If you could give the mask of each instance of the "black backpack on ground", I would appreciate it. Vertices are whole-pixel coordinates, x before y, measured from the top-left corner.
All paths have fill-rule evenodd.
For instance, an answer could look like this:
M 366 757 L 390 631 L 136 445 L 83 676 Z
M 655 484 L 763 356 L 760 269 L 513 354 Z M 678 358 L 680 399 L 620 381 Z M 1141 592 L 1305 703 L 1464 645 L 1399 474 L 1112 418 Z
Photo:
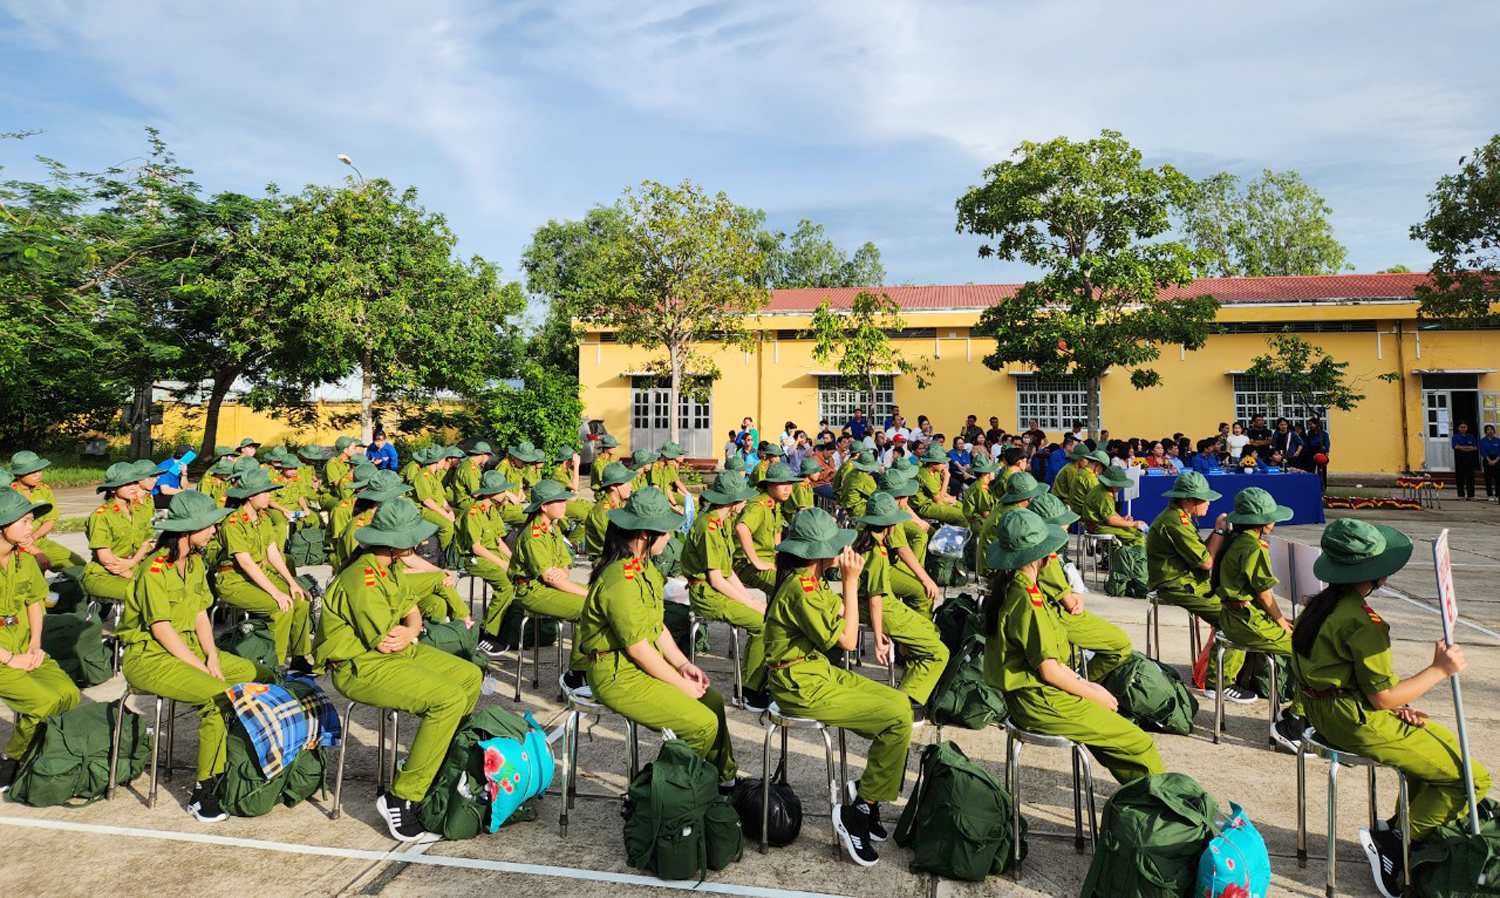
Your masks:
M 786 779 L 785 760 L 783 756 L 772 777 L 767 831 L 767 841 L 770 846 L 782 847 L 792 843 L 799 835 L 803 820 L 802 804 Z M 758 843 L 761 833 L 762 803 L 764 783 L 761 778 L 740 778 L 736 783 L 729 797 L 729 803 L 738 812 L 745 838 Z

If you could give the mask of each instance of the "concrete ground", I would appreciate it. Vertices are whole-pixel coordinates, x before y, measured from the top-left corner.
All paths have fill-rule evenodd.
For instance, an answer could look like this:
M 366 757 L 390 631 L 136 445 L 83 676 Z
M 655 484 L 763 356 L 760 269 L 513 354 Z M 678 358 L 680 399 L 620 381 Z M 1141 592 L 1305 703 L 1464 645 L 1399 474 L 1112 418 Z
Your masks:
M 950 882 L 908 872 L 909 852 L 886 842 L 877 868 L 859 869 L 836 852 L 821 791 L 823 761 L 820 743 L 796 733 L 791 741 L 790 778 L 808 815 L 798 842 L 763 856 L 749 846 L 742 860 L 701 883 L 665 883 L 641 876 L 624 863 L 618 800 L 583 797 L 571 815 L 567 838 L 558 835 L 558 798 L 541 801 L 539 818 L 471 841 L 400 846 L 389 838 L 374 808 L 372 719 L 368 712 L 353 727 L 343 820 L 331 821 L 325 800 L 214 825 L 198 824 L 184 811 L 195 735 L 190 715 L 179 718 L 174 779 L 163 783 L 157 808 L 145 807 L 146 776 L 111 800 L 80 809 L 32 809 L 9 803 L 0 805 L 0 831 L 8 849 L 0 854 L 0 874 L 27 896 L 140 895 L 190 888 L 196 898 L 253 893 L 259 898 L 350 895 L 513 894 L 578 896 L 671 894 L 685 889 L 744 896 L 802 893 L 891 896 L 1077 895 L 1090 858 L 1075 852 L 1071 839 L 1033 835 L 1022 878 L 992 877 L 980 884 Z M 1155 737 L 1168 768 L 1193 775 L 1223 808 L 1240 803 L 1268 841 L 1275 875 L 1271 894 L 1316 896 L 1323 891 L 1324 766 L 1313 765 L 1309 793 L 1310 863 L 1303 869 L 1295 861 L 1296 799 L 1294 758 L 1266 746 L 1266 704 L 1230 706 L 1222 745 L 1210 742 L 1212 704 L 1204 702 L 1194 735 Z M 1471 665 L 1464 681 L 1471 741 L 1478 760 L 1493 770 L 1500 765 L 1500 749 L 1494 738 L 1500 702 L 1500 507 L 1449 500 L 1441 511 L 1356 513 L 1403 529 L 1420 541 L 1451 527 L 1457 586 L 1467 623 L 1461 631 Z M 1409 674 L 1428 663 L 1440 632 L 1429 546 L 1420 542 L 1412 562 L 1371 605 L 1392 624 L 1398 673 Z M 1061 752 L 1032 748 L 1026 750 L 1022 801 L 1033 831 L 1072 829 L 1072 802 L 1066 758 Z M 1354 833 L 1368 817 L 1363 779 L 1350 770 L 1340 779 L 1339 894 L 1376 895 Z M 606 716 L 581 745 L 582 791 L 618 794 L 625 781 L 620 721 Z M 506 688 L 481 700 L 533 711 L 550 730 L 561 724 L 553 651 L 543 650 L 542 685 L 514 705 Z M 1004 756 L 1003 730 L 969 731 L 948 727 L 942 733 L 1000 778 Z M 749 713 L 730 710 L 730 723 L 740 764 L 748 774 L 760 774 L 761 729 Z M 1144 602 L 1096 595 L 1088 604 L 1144 645 Z M 1186 615 L 1170 609 L 1162 623 L 1167 661 L 1187 670 Z M 713 655 L 700 656 L 702 665 L 727 692 L 726 631 L 715 628 Z M 1418 705 L 1446 724 L 1454 717 L 1449 691 L 1440 686 Z M 921 745 L 937 739 L 935 727 L 918 730 L 908 765 L 908 790 L 914 778 Z M 87 700 L 106 701 L 120 695 L 124 682 L 118 677 L 87 692 Z M 1278 528 L 1278 535 L 1313 544 L 1321 526 Z M 861 770 L 865 742 L 849 736 L 850 769 Z M 1381 815 L 1390 814 L 1395 780 L 1382 775 Z M 1099 806 L 1116 786 L 1101 769 Z M 643 735 L 642 760 L 655 756 L 655 736 Z M 514 667 L 508 662 L 495 672 L 508 686 Z M 883 816 L 893 824 L 900 806 L 890 806 Z M 62 541 L 81 547 L 81 536 L 69 534 Z

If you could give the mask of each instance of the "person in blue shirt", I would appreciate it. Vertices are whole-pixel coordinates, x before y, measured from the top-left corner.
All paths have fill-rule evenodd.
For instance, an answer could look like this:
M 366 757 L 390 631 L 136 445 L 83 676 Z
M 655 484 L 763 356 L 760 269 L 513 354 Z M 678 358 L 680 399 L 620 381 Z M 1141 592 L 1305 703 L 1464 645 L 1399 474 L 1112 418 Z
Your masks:
M 1306 423 L 1305 433 L 1301 458 L 1294 465 L 1308 471 L 1315 472 L 1319 475 L 1322 486 L 1326 491 L 1328 461 L 1331 444 L 1329 436 L 1318 419 L 1309 419 Z M 1322 461 L 1317 459 L 1322 455 Z
M 1471 433 L 1467 422 L 1458 422 L 1457 430 L 1451 437 L 1455 463 L 1455 474 L 1457 494 L 1466 501 L 1472 500 L 1474 495 L 1475 473 L 1479 465 L 1479 444 L 1475 435 Z
M 1217 440 L 1213 438 L 1198 441 L 1196 453 L 1192 456 L 1191 465 L 1193 470 L 1206 475 L 1221 470 L 1216 450 L 1217 446 Z
M 1304 439 L 1291 427 L 1289 419 L 1279 417 L 1276 422 L 1276 429 L 1271 438 L 1271 450 L 1280 450 L 1284 459 L 1295 459 L 1301 456 L 1304 445 Z
M 1069 457 L 1078 441 L 1074 434 L 1066 434 L 1060 447 L 1054 449 L 1047 458 L 1045 480 L 1049 486 L 1054 482 L 1057 475 L 1063 468 L 1069 464 Z
M 1486 493 L 1486 497 L 1491 499 L 1500 498 L 1500 438 L 1496 434 L 1495 425 L 1485 425 L 1484 435 L 1479 441 L 1480 463 L 1482 469 Z
M 160 509 L 166 508 L 172 496 L 185 489 L 183 481 L 188 467 L 196 455 L 188 446 L 180 446 L 175 451 L 172 457 L 157 464 L 158 473 L 155 485 L 151 491 L 155 508 Z
M 845 425 L 845 429 L 847 429 L 856 441 L 863 441 L 870 428 L 870 421 L 864 418 L 864 413 L 862 408 L 856 408 L 853 412 L 853 416 Z
M 962 486 L 966 485 L 974 479 L 970 471 L 970 465 L 972 461 L 972 453 L 965 442 L 960 438 L 955 440 L 955 445 L 948 452 L 950 475 L 950 492 L 960 496 Z
M 398 455 L 393 445 L 388 442 L 384 431 L 376 430 L 366 452 L 368 457 L 377 469 L 395 471 L 399 471 Z

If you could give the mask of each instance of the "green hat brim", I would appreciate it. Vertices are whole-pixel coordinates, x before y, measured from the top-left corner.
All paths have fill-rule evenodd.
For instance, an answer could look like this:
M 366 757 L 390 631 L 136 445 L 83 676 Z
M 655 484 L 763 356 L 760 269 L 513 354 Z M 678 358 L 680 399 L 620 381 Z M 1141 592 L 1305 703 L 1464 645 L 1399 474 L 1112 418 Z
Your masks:
M 1099 475 L 1098 479 L 1098 483 L 1110 489 L 1124 489 L 1130 486 L 1131 482 L 1129 476 L 1122 473 L 1116 477 L 1109 476 L 1108 472 L 1114 470 L 1120 470 L 1112 466 L 1106 469 L 1106 473 Z
M 799 483 L 805 478 L 793 472 L 784 477 L 774 477 L 770 475 L 768 470 L 767 474 L 762 476 L 759 481 L 760 484 L 792 484 Z
M 0 519 L 0 527 L 6 527 L 28 514 L 32 514 L 35 518 L 43 516 L 52 510 L 53 506 L 51 503 L 36 503 L 30 504 L 23 508 L 19 507 L 17 513 L 5 519 Z
M 673 450 L 663 449 L 658 452 L 658 454 L 661 458 L 669 460 L 674 460 L 683 456 L 685 452 Z
M 472 493 L 473 496 L 480 498 L 490 497 L 514 490 L 516 485 L 506 480 L 502 486 L 494 486 L 486 487 L 482 485 L 475 489 Z
M 889 515 L 874 515 L 868 514 L 856 516 L 855 520 L 860 523 L 872 527 L 886 527 L 898 525 L 910 519 L 909 515 L 899 509 Z
M 1272 512 L 1265 514 L 1229 512 L 1224 519 L 1229 523 L 1256 526 L 1285 522 L 1294 516 L 1295 512 L 1291 508 L 1277 504 Z
M 883 486 L 878 489 L 879 492 L 883 492 L 897 498 L 914 496 L 918 491 L 919 487 L 915 482 L 908 480 L 901 483 L 892 485 L 888 487 Z
M 634 482 L 636 475 L 632 469 L 627 469 L 627 476 L 621 477 L 610 477 L 606 475 L 601 475 L 600 490 Z
M 470 456 L 487 455 L 493 455 L 493 450 L 489 444 L 481 441 L 475 444 L 467 450 L 466 454 Z
M 108 489 L 116 489 L 121 487 L 139 482 L 141 478 L 134 476 L 132 471 L 127 476 L 123 476 L 112 480 L 107 478 L 96 488 L 96 492 L 101 492 Z
M 165 532 L 182 533 L 195 532 L 219 523 L 226 517 L 233 513 L 233 509 L 223 508 L 215 508 L 202 514 L 176 519 L 169 517 L 152 525 L 152 529 Z
M 437 524 L 424 520 L 418 524 L 395 531 L 380 530 L 371 525 L 358 528 L 354 534 L 356 540 L 363 545 L 399 549 L 407 549 L 414 548 L 424 542 L 437 532 Z
M 1080 516 L 1075 512 L 1065 506 L 1060 514 L 1044 519 L 1045 523 L 1059 527 L 1066 528 L 1081 520 Z
M 875 473 L 880 471 L 880 465 L 878 461 L 865 462 L 855 459 L 848 462 L 857 470 L 869 473 Z
M 758 491 L 746 485 L 739 495 L 724 493 L 712 488 L 704 489 L 699 497 L 702 501 L 715 506 L 727 506 L 743 501 L 748 501 L 758 495 Z
M 618 440 L 611 435 L 605 434 L 598 439 L 598 444 L 597 448 L 602 449 L 609 449 L 618 448 L 620 444 Z
M 1202 490 L 1192 491 L 1167 490 L 1161 494 L 1164 498 L 1175 499 L 1189 499 L 1213 502 L 1222 498 L 1222 494 L 1206 487 Z
M 18 478 L 49 467 L 52 463 L 50 460 L 39 457 L 36 461 L 28 465 L 13 466 L 10 471 L 13 477 Z
M 1005 550 L 998 541 L 992 541 L 986 551 L 986 564 L 990 569 L 1007 571 L 1016 569 L 1047 556 L 1061 548 L 1067 543 L 1068 535 L 1060 526 L 1047 523 L 1047 537 L 1038 544 L 1015 550 Z
M 574 494 L 570 491 L 565 490 L 556 495 L 536 498 L 529 502 L 524 509 L 524 513 L 528 514 L 532 514 L 539 510 L 543 505 L 550 504 L 554 502 L 564 502 L 574 498 Z
M 1048 492 L 1050 488 L 1044 481 L 1038 481 L 1032 489 L 1022 493 L 1015 492 L 1008 487 L 1006 492 L 997 500 L 1000 505 L 1011 505 L 1023 501 L 1034 499 Z
M 380 504 L 405 494 L 412 490 L 411 486 L 405 484 L 386 490 L 366 490 L 359 494 L 359 498 Z
M 641 515 L 631 512 L 626 508 L 622 507 L 609 510 L 606 516 L 611 523 L 625 530 L 642 530 L 659 534 L 674 532 L 680 528 L 685 519 L 685 515 L 673 512 L 655 516 Z
M 1408 562 L 1413 552 L 1413 543 L 1407 535 L 1397 529 L 1375 523 L 1375 527 L 1386 539 L 1386 548 L 1380 555 L 1352 565 L 1340 564 L 1331 560 L 1325 551 L 1314 563 L 1313 572 L 1318 579 L 1330 584 L 1346 584 L 1380 580 L 1402 569 Z
M 226 496 L 239 499 L 246 499 L 258 494 L 277 491 L 282 489 L 284 485 L 272 483 L 267 483 L 253 489 L 238 485 L 229 488 L 226 492 Z
M 801 559 L 811 561 L 834 558 L 845 548 L 852 544 L 857 535 L 853 530 L 839 529 L 835 537 L 828 540 L 819 541 L 791 538 L 784 539 L 776 548 L 777 552 L 792 555 Z
M 923 465 L 949 464 L 950 460 L 946 455 L 937 456 L 930 454 L 924 454 L 918 461 Z

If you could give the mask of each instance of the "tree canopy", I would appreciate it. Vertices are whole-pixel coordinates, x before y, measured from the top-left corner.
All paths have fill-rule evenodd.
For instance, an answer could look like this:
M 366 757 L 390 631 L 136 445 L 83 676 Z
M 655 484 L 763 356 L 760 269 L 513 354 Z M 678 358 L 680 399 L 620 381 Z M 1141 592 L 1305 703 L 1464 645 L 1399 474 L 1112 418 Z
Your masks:
M 1112 367 L 1131 369 L 1130 382 L 1138 389 L 1156 385 L 1162 378 L 1149 364 L 1160 357 L 1160 344 L 1179 344 L 1193 351 L 1204 346 L 1219 304 L 1212 296 L 1176 296 L 1168 290 L 1191 283 L 1201 257 L 1180 242 L 1158 239 L 1170 229 L 1170 213 L 1190 198 L 1193 181 L 1170 166 L 1143 168 L 1140 154 L 1119 133 L 1106 130 L 1096 139 L 1076 143 L 1060 137 L 1046 143 L 1022 142 L 1011 159 L 987 168 L 985 182 L 957 199 L 958 229 L 987 238 L 979 247 L 979 256 L 1023 261 L 1046 272 L 982 313 L 978 331 L 996 338 L 996 350 L 985 357 L 985 365 L 997 370 L 1012 362 L 1023 362 L 1044 376 L 1076 376 L 1089 384 L 1088 421 L 1092 433 L 1100 429 L 1097 382 Z
M 886 273 L 880 259 L 880 250 L 871 242 L 866 242 L 851 254 L 841 249 L 827 236 L 823 225 L 804 218 L 793 233 L 788 235 L 783 232 L 762 232 L 761 245 L 766 251 L 766 263 L 761 282 L 763 286 L 778 288 L 878 287 L 884 284 Z
M 1459 161 L 1459 171 L 1442 177 L 1428 196 L 1428 218 L 1411 229 L 1411 237 L 1422 241 L 1438 256 L 1430 267 L 1431 283 L 1418 288 L 1419 314 L 1423 317 L 1476 324 L 1500 324 L 1500 199 L 1500 133 Z
M 867 403 L 874 415 L 877 378 L 881 373 L 893 371 L 914 376 L 919 388 L 925 388 L 930 369 L 927 358 L 899 351 L 891 342 L 890 333 L 905 328 L 899 304 L 888 295 L 861 290 L 856 294 L 849 309 L 835 309 L 826 298 L 814 312 L 809 335 L 814 339 L 813 357 L 821 363 L 833 363 L 844 378 L 864 385 L 868 398 Z
M 1201 255 L 1200 273 L 1215 277 L 1317 275 L 1335 274 L 1346 270 L 1347 249 L 1335 239 L 1329 217 L 1333 211 L 1321 195 L 1294 171 L 1275 172 L 1265 169 L 1260 176 L 1242 187 L 1240 178 L 1230 173 L 1216 174 L 1195 185 L 1180 208 L 1185 243 Z
M 1298 406 L 1314 410 L 1318 418 L 1326 419 L 1329 408 L 1351 411 L 1366 397 L 1354 391 L 1354 385 L 1345 380 L 1349 363 L 1336 360 L 1322 348 L 1289 330 L 1267 337 L 1267 353 L 1254 357 L 1246 373 L 1275 384 L 1283 395 L 1292 397 Z M 1391 380 L 1393 375 L 1380 375 L 1381 379 Z

